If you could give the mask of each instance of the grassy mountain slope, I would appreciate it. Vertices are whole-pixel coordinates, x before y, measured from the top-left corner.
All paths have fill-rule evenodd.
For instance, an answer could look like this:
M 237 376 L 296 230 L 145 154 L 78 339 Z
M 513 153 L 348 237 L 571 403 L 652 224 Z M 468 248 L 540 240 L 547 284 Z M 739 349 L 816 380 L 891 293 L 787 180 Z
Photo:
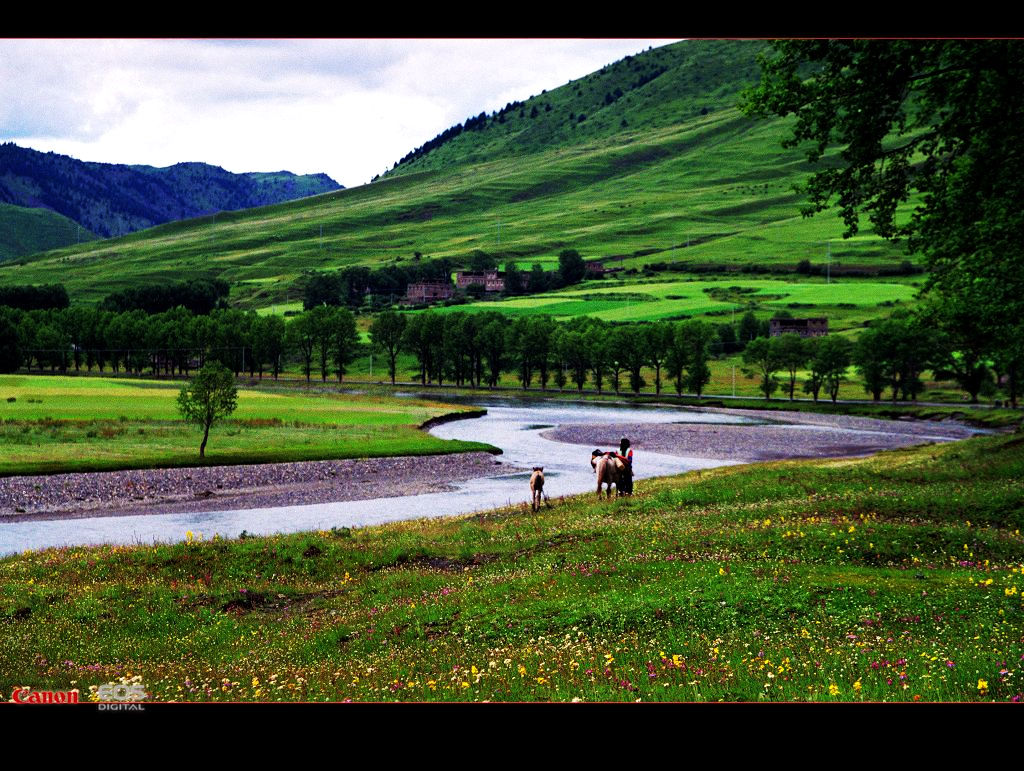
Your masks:
M 226 209 L 234 210 L 270 204 L 336 189 L 339 185 L 324 174 L 297 176 L 288 172 L 233 174 L 219 167 L 201 163 L 182 163 L 164 168 L 85 162 L 53 153 L 43 153 L 8 143 L 0 146 L 0 201 L 22 206 L 52 209 L 103 236 L 120 235 L 170 221 Z
M 30 208 L 0 203 L 0 262 L 25 255 L 96 239 L 95 235 L 68 218 L 47 209 Z
M 499 110 L 468 128 L 439 147 L 421 155 L 420 148 L 410 154 L 387 175 L 476 163 L 515 154 L 531 154 L 559 147 L 570 147 L 632 131 L 664 128 L 713 111 L 735 107 L 738 92 L 758 80 L 759 72 L 755 57 L 765 44 L 739 41 L 690 41 L 647 51 L 615 62 L 588 76 Z
M 531 120 L 531 100 L 505 111 L 505 122 L 495 119 L 406 162 L 373 184 L 244 212 L 230 212 L 164 225 L 117 239 L 38 255 L 21 266 L 0 269 L 0 283 L 43 282 L 60 272 L 75 302 L 95 300 L 125 286 L 201 274 L 219 276 L 233 283 L 233 300 L 245 306 L 263 306 L 299 297 L 302 272 L 410 258 L 415 252 L 464 260 L 477 248 L 528 267 L 532 262 L 553 263 L 562 248 L 576 248 L 588 259 L 617 257 L 626 268 L 652 262 L 793 264 L 801 259 L 823 260 L 828 239 L 839 239 L 843 226 L 834 216 L 801 219 L 793 186 L 807 170 L 798 153 L 781 150 L 782 123 L 749 121 L 733 107 L 741 87 L 753 78 L 755 44 L 696 40 L 654 50 L 533 99 L 552 103 Z M 832 258 L 850 264 L 891 263 L 904 257 L 898 249 L 868 234 L 832 245 Z M 578 111 L 614 95 L 616 87 L 624 93 L 579 123 Z M 575 128 L 566 123 L 565 111 L 577 115 Z

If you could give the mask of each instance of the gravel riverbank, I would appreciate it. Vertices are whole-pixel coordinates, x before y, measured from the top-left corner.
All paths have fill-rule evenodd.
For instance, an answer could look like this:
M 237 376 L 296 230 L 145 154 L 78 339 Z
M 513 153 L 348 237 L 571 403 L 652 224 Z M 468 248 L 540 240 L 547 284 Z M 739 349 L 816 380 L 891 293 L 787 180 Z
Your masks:
M 186 468 L 64 474 L 0 478 L 0 522 L 211 511 L 272 507 L 401 496 L 452 490 L 452 483 L 483 476 L 518 471 L 487 452 L 474 452 L 447 455 Z
M 894 421 L 850 416 L 778 411 L 769 412 L 724 408 L 705 408 L 704 411 L 741 416 L 764 422 L 756 424 L 721 424 L 701 423 L 565 425 L 544 432 L 541 436 L 556 441 L 589 445 L 604 450 L 617 449 L 622 436 L 628 437 L 635 452 L 644 450 L 687 457 L 748 462 L 789 459 L 862 456 L 885 450 L 931 442 L 961 439 L 976 435 L 980 431 L 951 421 Z

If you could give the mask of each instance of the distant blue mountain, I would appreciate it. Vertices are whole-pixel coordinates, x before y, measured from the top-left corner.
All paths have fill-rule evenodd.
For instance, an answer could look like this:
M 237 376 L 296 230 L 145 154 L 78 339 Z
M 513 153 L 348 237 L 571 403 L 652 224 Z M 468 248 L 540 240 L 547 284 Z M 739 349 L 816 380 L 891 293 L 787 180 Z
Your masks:
M 236 210 L 278 203 L 340 189 L 340 185 L 325 174 L 296 175 L 286 171 L 236 174 L 205 163 L 180 163 L 165 168 L 86 162 L 50 152 L 44 153 L 10 143 L 0 144 L 0 202 L 25 207 L 49 209 L 77 222 L 89 231 L 105 237 L 121 235 L 162 223 L 204 215 L 223 210 Z

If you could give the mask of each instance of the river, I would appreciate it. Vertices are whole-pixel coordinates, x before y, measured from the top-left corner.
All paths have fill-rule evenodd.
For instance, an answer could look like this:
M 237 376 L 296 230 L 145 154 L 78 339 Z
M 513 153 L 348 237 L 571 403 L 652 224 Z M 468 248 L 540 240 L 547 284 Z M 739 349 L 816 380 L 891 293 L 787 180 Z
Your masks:
M 498 475 L 461 482 L 454 491 L 411 496 L 293 506 L 194 513 L 84 518 L 5 523 L 0 524 L 0 555 L 57 546 L 106 543 L 139 544 L 182 541 L 190 531 L 196 538 L 237 537 L 243 530 L 257 535 L 348 527 L 359 527 L 406 519 L 457 515 L 527 502 L 529 469 L 538 464 L 545 468 L 546 492 L 552 497 L 595 491 L 595 478 L 589 463 L 592 445 L 571 444 L 544 438 L 541 434 L 557 425 L 680 424 L 757 425 L 765 422 L 752 417 L 682 408 L 614 406 L 594 403 L 574 404 L 547 402 L 527 403 L 508 400 L 473 400 L 489 411 L 484 417 L 448 422 L 430 430 L 440 438 L 483 441 L 503 449 Z M 731 464 L 741 461 L 645 452 L 637 452 L 635 470 L 636 480 Z

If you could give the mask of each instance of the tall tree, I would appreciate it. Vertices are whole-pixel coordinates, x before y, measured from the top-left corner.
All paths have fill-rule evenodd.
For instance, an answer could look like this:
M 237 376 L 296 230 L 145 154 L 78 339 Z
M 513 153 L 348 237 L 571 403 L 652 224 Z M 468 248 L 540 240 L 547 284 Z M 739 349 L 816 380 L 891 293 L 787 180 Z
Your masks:
M 327 323 L 330 339 L 332 360 L 339 382 L 343 381 L 343 376 L 347 371 L 348 366 L 356 359 L 360 349 L 360 340 L 354 315 L 346 308 L 336 308 L 330 315 Z
M 14 373 L 20 366 L 23 357 L 16 311 L 0 305 L 0 373 Z
M 286 344 L 289 350 L 298 351 L 302 365 L 302 372 L 305 376 L 308 384 L 311 378 L 312 363 L 317 341 L 317 332 L 311 314 L 307 312 L 294 318 L 286 327 Z
M 586 274 L 586 265 L 580 254 L 575 249 L 567 249 L 560 252 L 559 257 L 559 266 L 558 270 L 559 284 L 562 286 L 567 286 L 582 281 Z
M 749 366 L 743 368 L 744 373 L 749 377 L 758 376 L 761 380 L 760 388 L 766 399 L 770 399 L 771 394 L 778 388 L 778 382 L 774 373 L 779 370 L 781 366 L 778 354 L 778 347 L 773 340 L 766 337 L 758 337 L 747 344 L 742 355 L 743 363 Z
M 700 399 L 704 389 L 711 380 L 711 372 L 708 362 L 710 358 L 710 346 L 716 335 L 714 328 L 706 322 L 695 320 L 689 320 L 680 325 L 679 334 L 686 356 L 686 366 L 687 372 L 686 387 Z
M 405 317 L 393 311 L 389 310 L 380 314 L 372 323 L 370 329 L 370 338 L 375 348 L 383 352 L 387 356 L 389 375 L 394 386 L 396 380 L 397 358 L 402 348 L 402 339 L 406 325 Z
M 505 266 L 505 294 L 512 296 L 521 294 L 523 290 L 523 276 L 514 260 L 508 260 Z
M 809 349 L 805 340 L 795 333 L 788 333 L 780 336 L 772 341 L 776 347 L 776 351 L 781 367 L 789 373 L 789 399 L 793 402 L 796 382 L 797 372 L 805 367 L 809 356 Z
M 648 362 L 655 370 L 655 394 L 661 394 L 662 376 L 662 371 L 671 355 L 673 344 L 674 326 L 669 322 L 662 321 L 654 323 L 645 327 L 646 338 L 645 342 Z
M 495 269 L 497 265 L 497 260 L 492 256 L 478 249 L 473 251 L 470 257 L 469 266 L 470 271 L 477 273 L 483 273 Z
M 486 364 L 487 374 L 487 383 L 490 388 L 495 388 L 499 384 L 502 369 L 505 362 L 507 348 L 506 335 L 506 323 L 504 319 L 494 318 L 488 318 L 481 328 L 477 340 L 477 345 L 481 348 L 483 360 Z
M 548 277 L 539 263 L 535 263 L 532 267 L 530 273 L 528 274 L 527 289 L 529 293 L 534 294 L 543 292 L 547 290 L 549 284 Z
M 601 319 L 593 318 L 587 320 L 587 324 L 583 330 L 587 346 L 590 371 L 597 391 L 601 393 L 603 389 L 604 377 L 609 371 L 613 355 L 610 343 L 611 337 L 611 328 L 609 324 Z
M 818 401 L 820 390 L 824 388 L 835 404 L 837 399 L 838 391 L 846 372 L 852 361 L 853 344 L 846 338 L 833 334 L 822 337 L 807 339 L 809 376 L 804 385 L 804 391 L 812 394 L 814 401 Z
M 880 401 L 883 392 L 887 382 L 886 376 L 888 352 L 884 332 L 878 327 L 872 327 L 862 332 L 856 342 L 853 353 L 852 360 L 863 380 L 864 390 L 871 395 L 874 401 Z
M 737 335 L 740 351 L 749 343 L 760 335 L 760 326 L 756 317 L 753 311 L 747 311 L 741 318 Z
M 621 361 L 629 375 L 630 389 L 637 395 L 646 383 L 641 374 L 643 366 L 648 364 L 649 358 L 647 346 L 648 342 L 648 333 L 646 325 L 630 324 L 615 330 L 618 337 L 618 350 Z

